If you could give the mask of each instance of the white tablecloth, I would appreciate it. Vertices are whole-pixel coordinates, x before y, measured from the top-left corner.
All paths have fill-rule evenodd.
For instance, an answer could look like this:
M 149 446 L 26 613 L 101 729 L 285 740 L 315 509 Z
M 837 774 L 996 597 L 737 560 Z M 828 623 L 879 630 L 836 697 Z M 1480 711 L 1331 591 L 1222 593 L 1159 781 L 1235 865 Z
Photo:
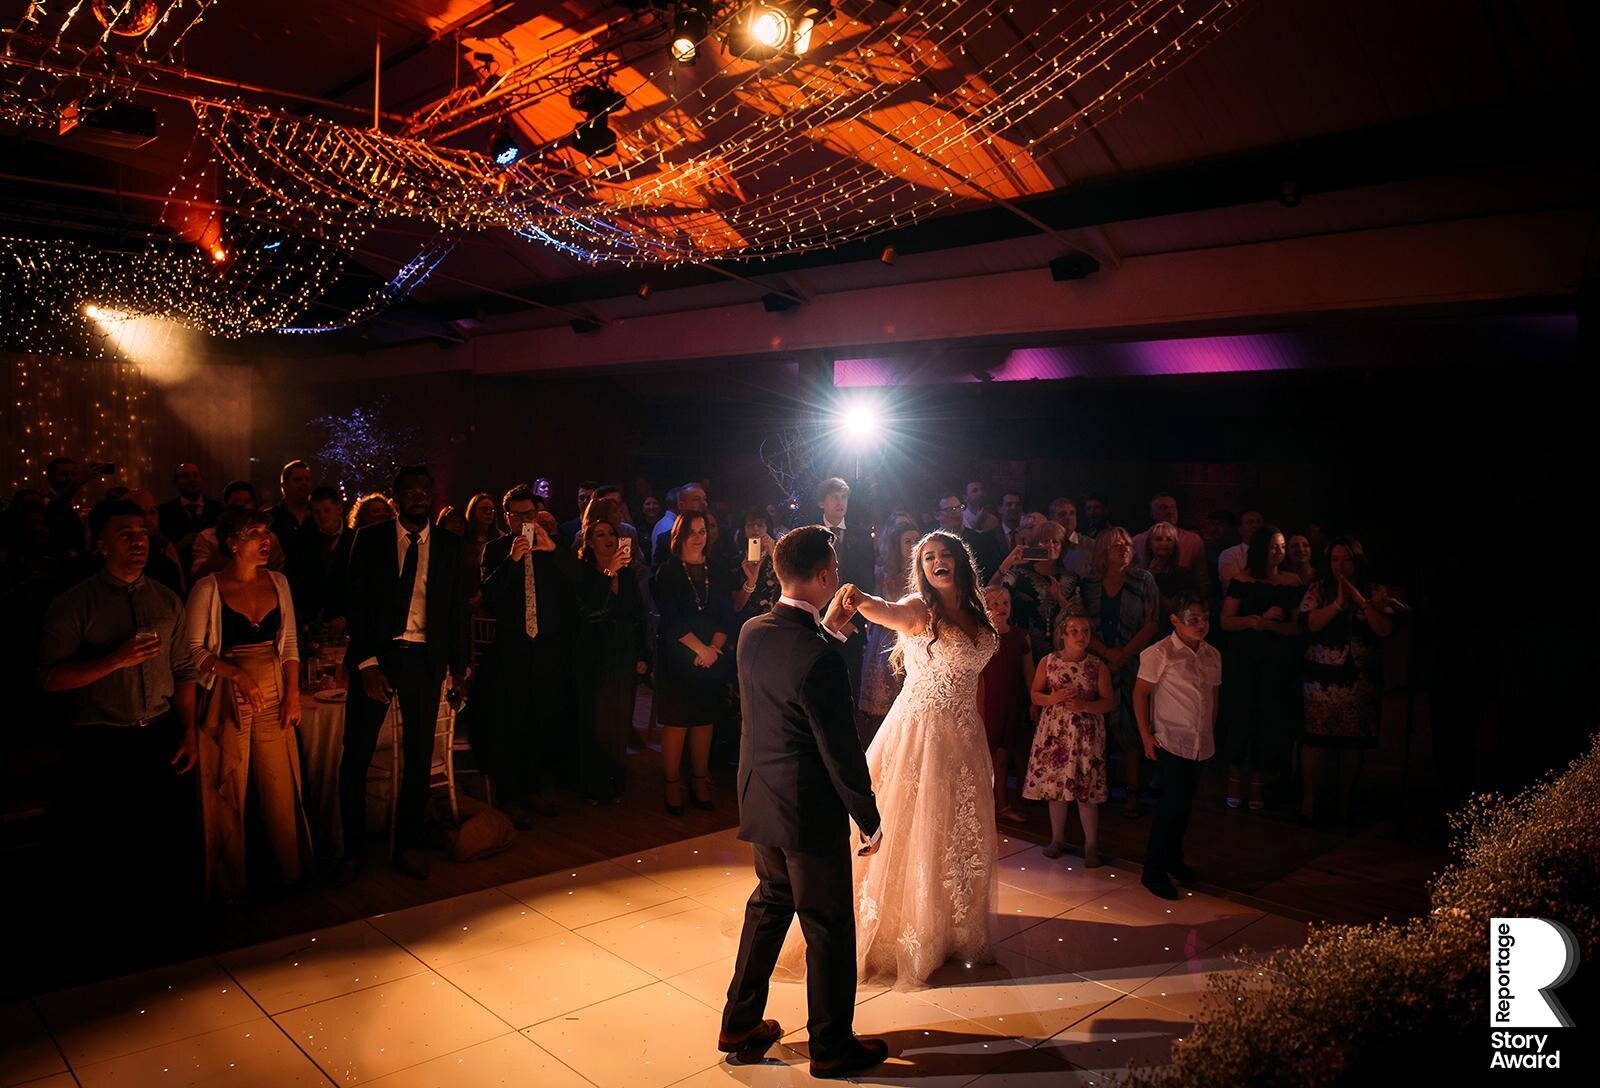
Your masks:
M 342 758 L 345 702 L 322 702 L 311 693 L 302 694 L 302 719 L 297 733 L 302 773 L 302 799 L 319 858 L 342 856 L 342 825 L 338 783 L 340 762 Z M 373 782 L 367 791 L 368 827 L 373 830 L 386 828 L 388 816 L 388 776 L 384 775 L 381 782 Z M 392 703 L 380 729 L 373 766 L 388 768 L 393 732 L 398 720 L 398 710 Z

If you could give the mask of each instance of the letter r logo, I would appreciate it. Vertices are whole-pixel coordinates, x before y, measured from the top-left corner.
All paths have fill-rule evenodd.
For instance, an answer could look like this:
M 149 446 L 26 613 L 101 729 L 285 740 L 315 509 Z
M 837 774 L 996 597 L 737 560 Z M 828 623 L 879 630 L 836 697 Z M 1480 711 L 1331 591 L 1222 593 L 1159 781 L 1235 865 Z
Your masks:
M 1489 970 L 1491 1024 L 1498 1027 L 1527 1028 L 1572 1027 L 1572 1019 L 1551 992 L 1569 980 L 1579 961 L 1578 945 L 1572 933 L 1562 923 L 1542 918 L 1492 918 L 1489 927 Z

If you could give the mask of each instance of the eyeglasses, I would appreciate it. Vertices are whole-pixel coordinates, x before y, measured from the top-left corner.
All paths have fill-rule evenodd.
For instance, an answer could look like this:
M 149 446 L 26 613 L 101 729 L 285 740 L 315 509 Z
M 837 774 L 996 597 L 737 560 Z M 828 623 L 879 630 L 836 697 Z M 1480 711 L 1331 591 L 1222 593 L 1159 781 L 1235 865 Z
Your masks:
M 965 509 L 964 503 L 953 506 L 940 505 L 938 509 L 940 513 L 949 512 L 958 512 Z

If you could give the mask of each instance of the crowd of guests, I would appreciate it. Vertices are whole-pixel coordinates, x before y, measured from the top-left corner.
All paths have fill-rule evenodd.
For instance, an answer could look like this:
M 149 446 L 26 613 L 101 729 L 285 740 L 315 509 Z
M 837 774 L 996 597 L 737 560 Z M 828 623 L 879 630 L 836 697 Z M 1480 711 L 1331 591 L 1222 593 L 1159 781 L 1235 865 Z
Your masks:
M 842 579 L 895 601 L 906 594 L 915 542 L 932 527 L 954 533 L 970 550 L 1000 644 L 984 675 L 982 694 L 1000 820 L 1022 821 L 1012 795 L 1049 804 L 1052 857 L 1064 851 L 1069 808 L 1076 802 L 1088 864 L 1098 864 L 1097 808 L 1112 797 L 1107 770 L 1116 756 L 1123 814 L 1138 818 L 1152 760 L 1161 789 L 1151 848 L 1166 873 L 1180 874 L 1184 799 L 1215 731 L 1228 764 L 1227 805 L 1249 811 L 1264 807 L 1263 782 L 1300 756 L 1303 821 L 1316 818 L 1319 783 L 1334 770 L 1341 815 L 1349 817 L 1363 750 L 1376 746 L 1381 686 L 1379 644 L 1402 606 L 1371 578 L 1360 542 L 1317 529 L 1285 534 L 1257 511 L 1212 513 L 1200 533 L 1181 526 L 1174 496 L 1153 496 L 1148 526 L 1135 534 L 1114 522 L 1103 497 L 1056 498 L 1034 512 L 1016 490 L 991 503 L 980 481 L 938 498 L 923 511 L 894 510 L 876 524 L 851 515 L 851 484 L 830 477 L 803 503 L 713 507 L 705 482 L 689 482 L 660 497 L 636 495 L 638 524 L 620 487 L 585 480 L 563 522 L 548 495 L 526 484 L 442 506 L 426 466 L 402 468 L 389 490 L 347 498 L 298 459 L 283 466 L 270 508 L 249 481 L 230 482 L 211 498 L 197 464 L 177 466 L 169 498 L 113 485 L 85 516 L 78 508 L 83 485 L 106 468 L 59 458 L 46 471 L 47 490 L 18 492 L 6 508 L 0 591 L 34 642 L 12 647 L 69 728 L 73 818 L 112 836 L 107 853 L 131 872 L 163 871 L 184 888 L 170 842 L 195 841 L 199 890 L 212 902 L 240 902 L 255 873 L 291 885 L 306 877 L 316 851 L 300 800 L 301 659 L 314 647 L 340 646 L 349 688 L 339 780 L 344 846 L 332 869 L 336 884 L 355 879 L 364 863 L 367 771 L 391 702 L 399 706 L 405 767 L 396 807 L 394 865 L 418 879 L 429 875 L 424 833 L 435 722 L 442 691 L 492 785 L 495 804 L 520 831 L 557 812 L 563 790 L 602 805 L 623 797 L 640 684 L 652 686 L 668 812 L 713 808 L 712 768 L 738 758 L 738 713 L 734 658 L 740 626 L 779 599 L 772 549 L 793 518 L 829 528 Z M 869 741 L 899 693 L 891 631 L 862 622 L 842 648 L 856 690 L 863 741 Z

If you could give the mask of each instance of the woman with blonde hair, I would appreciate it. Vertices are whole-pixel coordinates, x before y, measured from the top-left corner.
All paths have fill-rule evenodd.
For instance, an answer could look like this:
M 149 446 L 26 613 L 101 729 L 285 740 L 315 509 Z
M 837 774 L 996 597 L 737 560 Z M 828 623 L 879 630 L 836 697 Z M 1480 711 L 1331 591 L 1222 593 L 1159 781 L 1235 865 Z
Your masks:
M 351 506 L 348 517 L 348 527 L 354 531 L 375 524 L 396 519 L 394 503 L 383 492 L 369 492 L 359 497 Z

